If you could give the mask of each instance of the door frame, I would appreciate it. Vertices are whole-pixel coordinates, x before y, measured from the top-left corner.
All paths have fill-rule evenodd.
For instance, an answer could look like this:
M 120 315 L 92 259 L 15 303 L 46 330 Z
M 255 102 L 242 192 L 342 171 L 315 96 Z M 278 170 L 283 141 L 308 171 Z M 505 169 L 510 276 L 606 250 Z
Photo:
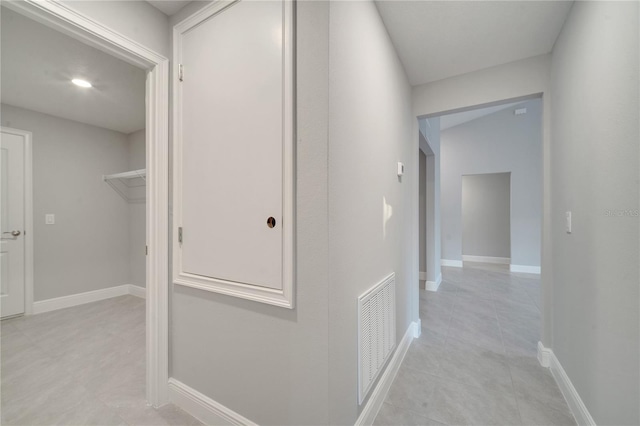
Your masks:
M 168 357 L 169 351 L 168 338 L 169 204 L 168 200 L 169 186 L 168 130 L 169 126 L 169 59 L 66 5 L 56 0 L 25 0 L 12 2 L 2 2 L 4 6 L 147 71 L 146 88 L 146 155 L 147 181 L 146 235 L 148 250 L 146 266 L 146 401 L 153 406 L 158 407 L 168 402 Z
M 33 272 L 34 268 L 33 259 L 34 254 L 33 237 L 33 180 L 32 157 L 32 132 L 9 127 L 1 126 L 1 132 L 22 137 L 24 142 L 24 167 L 23 171 L 24 175 L 24 227 L 23 231 L 24 241 L 24 315 L 30 315 L 33 311 L 34 288 L 33 279 Z
M 551 221 L 550 198 L 551 191 L 550 168 L 551 163 L 550 154 L 551 139 L 550 134 L 550 102 L 548 78 L 546 74 L 536 74 L 538 68 L 532 67 L 532 72 L 513 79 L 512 84 L 501 88 L 494 96 L 478 92 L 472 92 L 468 94 L 468 99 L 459 99 L 448 93 L 444 93 L 441 97 L 450 108 L 442 109 L 428 105 L 421 105 L 416 99 L 416 91 L 414 87 L 414 123 L 413 127 L 414 131 L 413 148 L 419 149 L 421 131 L 419 125 L 419 120 L 465 111 L 508 103 L 524 101 L 541 98 L 542 108 L 541 126 L 542 134 L 541 147 L 542 153 L 541 174 L 540 178 L 542 182 L 540 251 L 541 269 L 540 276 L 541 316 L 540 343 L 549 348 L 552 337 L 551 325 L 552 323 L 551 300 L 553 288 L 551 269 L 552 258 L 550 245 L 548 243 L 551 239 Z M 419 197 L 418 182 L 419 176 L 412 181 L 414 188 L 412 200 L 414 214 L 412 226 L 414 232 L 412 261 L 416 275 L 413 282 L 418 283 L 419 255 L 419 246 L 418 201 Z M 420 322 L 419 300 L 419 287 L 415 284 L 411 299 L 413 318 Z M 413 164 L 417 171 L 418 165 L 418 156 L 414 156 Z M 542 78 L 530 78 L 538 75 L 542 75 Z M 506 73 L 511 77 L 513 72 Z M 531 82 L 524 83 L 529 78 Z M 483 87 L 480 83 L 476 87 Z

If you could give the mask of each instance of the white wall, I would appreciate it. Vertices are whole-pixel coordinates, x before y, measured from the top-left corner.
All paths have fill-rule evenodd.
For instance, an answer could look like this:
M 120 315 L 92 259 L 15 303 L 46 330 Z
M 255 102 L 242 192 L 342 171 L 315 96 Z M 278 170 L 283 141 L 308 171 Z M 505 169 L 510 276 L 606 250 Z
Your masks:
M 33 132 L 34 241 L 34 300 L 38 301 L 90 291 L 129 283 L 129 270 L 128 203 L 123 199 L 106 183 L 102 181 L 102 175 L 126 171 L 128 167 L 128 153 L 127 138 L 124 134 L 3 104 L 1 108 L 2 125 Z M 44 218 L 47 213 L 55 214 L 56 225 L 44 225 Z
M 418 212 L 418 204 L 412 204 L 412 196 L 418 194 L 417 179 L 417 146 L 413 146 L 412 134 L 414 122 L 411 116 L 411 91 L 404 71 L 381 19 L 373 2 L 332 2 L 330 6 L 329 135 L 329 355 L 330 424 L 353 424 L 361 408 L 357 403 L 357 298 L 392 272 L 396 273 L 397 340 L 401 339 L 412 320 L 411 303 L 412 291 L 418 287 L 417 268 L 412 262 L 418 246 L 412 223 Z M 383 206 L 385 202 L 393 208 L 392 215 L 384 226 Z M 398 161 L 405 162 L 405 174 L 400 181 L 396 174 Z
M 441 159 L 442 255 L 444 259 L 462 260 L 462 175 L 511 172 L 511 257 L 511 263 L 516 265 L 539 266 L 541 246 L 542 158 L 542 102 L 539 98 L 522 103 L 518 108 L 527 108 L 527 114 L 515 116 L 512 107 L 450 128 L 441 132 Z
M 129 203 L 129 242 L 130 264 L 130 283 L 142 287 L 146 287 L 146 257 L 145 253 L 146 241 L 146 202 Z M 145 130 L 143 129 L 127 135 L 128 155 L 128 170 L 137 170 L 146 168 L 146 163 L 145 154 L 146 150 L 145 141 Z
M 412 253 L 411 200 L 415 170 L 410 169 L 401 183 L 396 176 L 396 161 L 404 161 L 408 166 L 415 153 L 411 148 L 411 116 L 410 87 L 381 20 L 373 3 L 299 2 L 297 6 L 297 245 L 296 310 L 290 311 L 185 288 L 175 288 L 172 301 L 172 376 L 258 423 L 273 424 L 306 424 L 353 423 L 358 415 L 357 394 L 356 297 L 392 271 L 396 271 L 398 290 L 398 339 L 410 324 L 408 277 L 413 276 L 408 263 Z M 382 196 L 395 210 L 384 237 L 382 233 Z M 203 5 L 197 4 L 180 15 L 187 15 Z M 386 120 L 371 120 L 371 113 L 378 114 Z M 331 70 L 329 75 L 329 40 L 331 45 Z M 362 155 L 370 157 L 372 161 L 362 164 Z M 331 148 L 328 144 L 327 127 L 331 135 Z M 364 32 L 367 38 L 356 36 Z
M 467 109 L 471 109 L 475 106 L 495 103 L 510 99 L 543 93 L 548 84 L 548 77 L 551 55 L 545 54 L 461 75 L 413 87 L 413 100 L 414 112 L 418 117 L 441 115 L 448 112 L 456 112 Z
M 327 185 L 328 165 L 328 34 L 329 4 L 325 2 L 298 2 L 297 7 L 297 97 L 296 108 L 297 118 L 296 235 L 297 239 L 296 308 L 291 310 L 178 286 L 174 286 L 171 303 L 171 376 L 259 424 L 300 425 L 329 423 L 328 346 L 328 201 Z
M 542 328 L 541 339 L 544 344 L 551 344 L 551 311 L 553 283 L 551 267 L 553 257 L 551 241 L 551 218 L 550 143 L 550 119 L 551 115 L 549 77 L 551 56 L 546 54 L 422 85 L 413 88 L 413 112 L 416 117 L 437 116 L 444 113 L 472 109 L 478 106 L 489 106 L 508 100 L 518 100 L 542 95 L 543 109 L 543 164 L 542 168 L 543 184 L 543 212 L 541 275 L 542 291 Z
M 555 45 L 552 60 L 552 183 L 554 273 L 553 350 L 597 424 L 640 425 L 639 403 L 639 243 L 639 125 L 639 2 L 576 2 Z M 572 211 L 573 227 L 571 235 L 564 232 L 565 211 Z M 630 209 L 632 214 L 615 215 Z
M 470 256 L 483 256 L 503 258 L 509 258 L 511 252 L 510 233 L 511 229 L 510 222 L 510 212 L 511 208 L 510 197 L 511 188 L 510 181 L 510 173 L 492 173 L 486 174 L 462 175 L 462 254 Z

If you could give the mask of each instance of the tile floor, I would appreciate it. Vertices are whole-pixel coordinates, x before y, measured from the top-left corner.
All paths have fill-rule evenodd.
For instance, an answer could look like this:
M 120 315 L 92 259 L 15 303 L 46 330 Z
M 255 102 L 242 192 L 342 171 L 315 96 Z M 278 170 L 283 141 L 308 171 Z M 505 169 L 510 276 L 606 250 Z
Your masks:
M 201 423 L 173 405 L 167 405 L 157 410 L 145 404 L 145 300 L 131 296 L 123 296 L 116 298 L 37 315 L 5 320 L 1 322 L 1 389 L 0 402 L 1 424 L 7 425 L 200 425 Z
M 509 273 L 504 267 L 496 265 L 465 264 L 465 268 L 443 268 L 443 282 L 437 293 L 421 291 L 422 336 L 411 345 L 388 397 L 376 420 L 376 425 L 464 425 L 574 425 L 575 421 L 549 372 L 537 364 L 536 353 L 540 324 L 539 297 L 539 279 L 533 275 Z M 130 296 L 116 298 L 43 314 L 1 321 L 1 424 L 10 425 L 200 425 L 198 421 L 170 404 L 157 410 L 146 406 L 144 389 L 145 371 L 145 300 Z
M 375 421 L 377 425 L 575 425 L 575 421 L 550 372 L 539 365 L 536 355 L 540 326 L 539 277 L 535 275 L 510 273 L 505 265 L 474 264 L 465 262 L 465 268 L 443 268 L 443 281 L 437 293 L 420 290 L 420 308 L 422 324 L 422 335 L 412 343 L 386 400 Z

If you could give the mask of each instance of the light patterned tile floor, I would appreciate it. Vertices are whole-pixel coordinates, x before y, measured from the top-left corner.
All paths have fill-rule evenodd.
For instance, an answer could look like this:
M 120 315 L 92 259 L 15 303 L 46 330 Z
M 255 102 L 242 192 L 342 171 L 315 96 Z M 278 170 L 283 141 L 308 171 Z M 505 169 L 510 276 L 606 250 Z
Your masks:
M 465 264 L 465 268 L 443 268 L 443 283 L 437 293 L 421 291 L 422 336 L 412 344 L 387 399 L 376 420 L 375 425 L 574 425 L 575 421 L 548 370 L 540 367 L 535 357 L 540 325 L 540 312 L 538 307 L 539 279 L 533 275 L 509 273 L 503 266 Z M 157 410 L 146 406 L 144 392 L 145 359 L 144 346 L 144 300 L 129 296 L 112 299 L 48 313 L 2 321 L 1 338 L 1 424 L 7 425 L 200 425 L 199 421 L 170 404 Z
M 443 281 L 437 293 L 420 290 L 420 308 L 422 324 L 422 335 L 412 343 L 374 425 L 575 425 L 575 421 L 550 372 L 539 365 L 536 356 L 541 322 L 539 306 L 540 281 L 537 275 L 510 273 L 507 266 L 466 263 L 464 268 L 443 267 Z
M 201 423 L 177 407 L 170 405 L 155 409 L 146 405 L 145 396 L 145 301 L 132 295 L 115 298 L 52 312 L 6 320 L 1 322 L 1 379 L 0 412 L 2 425 L 200 425 Z

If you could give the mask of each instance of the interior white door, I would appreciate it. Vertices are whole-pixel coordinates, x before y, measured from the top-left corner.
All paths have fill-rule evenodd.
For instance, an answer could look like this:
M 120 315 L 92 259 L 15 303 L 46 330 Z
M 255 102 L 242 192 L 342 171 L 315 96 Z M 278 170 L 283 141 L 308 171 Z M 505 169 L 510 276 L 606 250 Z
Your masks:
M 0 208 L 1 212 L 0 229 L 2 233 L 0 243 L 0 272 L 1 276 L 0 291 L 1 306 L 0 316 L 5 317 L 12 316 L 24 313 L 25 307 L 25 240 L 24 235 L 25 213 L 25 140 L 24 136 L 13 134 L 2 130 L 0 145 L 0 187 L 1 201 Z
M 176 187 L 176 214 L 180 228 L 177 272 L 180 276 L 174 282 L 187 285 L 200 278 L 196 286 L 235 295 L 241 298 L 244 290 L 259 287 L 272 292 L 283 291 L 285 281 L 291 278 L 285 269 L 292 265 L 282 259 L 287 250 L 285 232 L 293 219 L 287 210 L 293 191 L 286 190 L 292 158 L 292 94 L 291 56 L 287 51 L 291 46 L 290 1 L 241 1 L 204 16 L 177 36 L 179 51 L 178 61 L 182 68 L 177 86 Z M 290 301 L 281 303 L 290 307 Z

